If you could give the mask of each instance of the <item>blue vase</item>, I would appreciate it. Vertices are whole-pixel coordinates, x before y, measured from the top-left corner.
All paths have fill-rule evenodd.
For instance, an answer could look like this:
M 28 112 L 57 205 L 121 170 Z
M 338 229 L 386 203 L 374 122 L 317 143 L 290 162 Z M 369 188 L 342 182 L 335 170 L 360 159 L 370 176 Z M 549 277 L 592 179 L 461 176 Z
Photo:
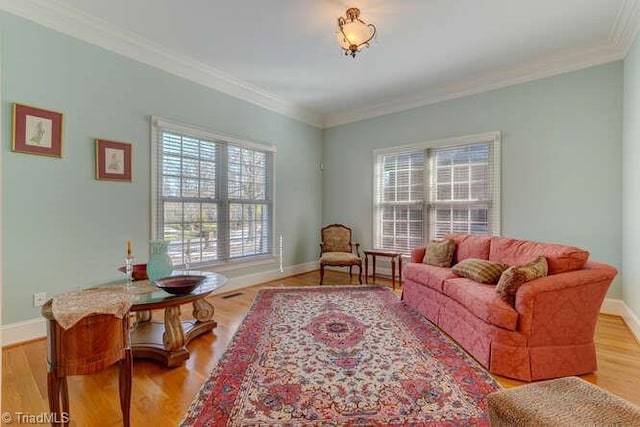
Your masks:
M 168 254 L 168 241 L 158 240 L 150 241 L 151 253 L 147 266 L 147 274 L 150 281 L 152 282 L 161 278 L 167 277 L 171 275 L 173 268 L 171 260 Z

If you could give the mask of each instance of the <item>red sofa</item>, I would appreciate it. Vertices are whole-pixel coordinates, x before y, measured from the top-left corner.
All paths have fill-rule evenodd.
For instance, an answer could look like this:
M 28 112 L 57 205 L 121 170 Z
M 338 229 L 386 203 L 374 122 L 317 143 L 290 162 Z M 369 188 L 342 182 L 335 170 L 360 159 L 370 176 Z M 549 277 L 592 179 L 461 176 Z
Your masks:
M 609 265 L 588 261 L 589 253 L 580 248 L 499 237 L 464 235 L 444 236 L 456 242 L 453 264 L 467 258 L 479 258 L 511 265 L 524 264 L 541 255 L 547 259 L 549 272 L 548 276 L 527 282 L 518 289 L 514 307 L 502 300 L 495 290 L 495 285 L 481 284 L 454 274 L 451 269 L 422 264 L 426 247 L 414 249 L 411 254 L 411 262 L 403 267 L 403 301 L 442 329 L 492 373 L 520 380 L 529 381 L 584 374 L 595 371 L 597 367 L 594 339 L 595 327 L 602 302 L 617 270 Z

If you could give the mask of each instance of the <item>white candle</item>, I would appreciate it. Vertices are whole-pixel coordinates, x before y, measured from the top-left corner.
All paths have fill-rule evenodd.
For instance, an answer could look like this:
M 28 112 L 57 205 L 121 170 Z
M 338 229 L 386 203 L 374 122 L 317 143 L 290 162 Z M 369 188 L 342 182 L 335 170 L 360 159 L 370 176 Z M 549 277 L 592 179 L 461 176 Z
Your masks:
M 283 264 L 283 237 L 284 236 L 280 235 L 279 242 L 280 247 L 279 250 L 280 269 L 281 274 L 283 271 L 284 273 Z

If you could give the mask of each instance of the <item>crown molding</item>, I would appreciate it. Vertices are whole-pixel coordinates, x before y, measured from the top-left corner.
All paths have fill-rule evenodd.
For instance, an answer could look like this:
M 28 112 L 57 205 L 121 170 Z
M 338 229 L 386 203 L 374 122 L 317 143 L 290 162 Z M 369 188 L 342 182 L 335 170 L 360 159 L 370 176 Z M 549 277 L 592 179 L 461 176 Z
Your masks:
M 234 97 L 317 127 L 327 128 L 398 112 L 506 87 L 622 59 L 626 56 L 640 28 L 640 0 L 623 0 L 609 35 L 609 42 L 601 45 L 588 47 L 578 51 L 560 52 L 497 71 L 433 87 L 425 91 L 362 108 L 334 111 L 324 115 L 317 114 L 262 89 L 240 80 L 198 61 L 167 49 L 135 34 L 114 27 L 104 21 L 69 7 L 55 0 L 0 0 L 0 9 L 58 31 L 184 78 Z
M 583 49 L 556 53 L 501 70 L 490 72 L 485 75 L 433 87 L 426 91 L 359 109 L 349 109 L 326 114 L 322 123 L 323 129 L 434 104 L 440 102 L 485 92 L 598 65 L 622 59 L 626 56 L 640 29 L 640 0 L 623 0 L 609 34 L 609 42 L 596 46 L 587 47 Z
M 622 4 L 619 10 L 615 21 L 610 32 L 610 41 L 614 46 L 624 52 L 625 57 L 634 41 L 637 34 L 640 28 L 640 0 L 623 0 Z
M 454 99 L 528 82 L 614 61 L 624 58 L 624 51 L 609 44 L 605 44 L 600 46 L 590 47 L 577 51 L 561 51 L 535 60 L 522 63 L 514 67 L 509 67 L 482 75 L 436 86 L 424 91 L 415 93 L 409 96 L 358 109 L 352 109 L 329 113 L 324 116 L 323 128 L 328 128 L 367 119 L 395 113 Z
M 321 126 L 321 116 L 280 98 L 269 92 L 233 77 L 208 65 L 168 49 L 130 32 L 114 27 L 105 21 L 84 13 L 54 0 L 0 0 L 0 9 L 44 26 L 138 61 L 264 108 L 317 127 Z

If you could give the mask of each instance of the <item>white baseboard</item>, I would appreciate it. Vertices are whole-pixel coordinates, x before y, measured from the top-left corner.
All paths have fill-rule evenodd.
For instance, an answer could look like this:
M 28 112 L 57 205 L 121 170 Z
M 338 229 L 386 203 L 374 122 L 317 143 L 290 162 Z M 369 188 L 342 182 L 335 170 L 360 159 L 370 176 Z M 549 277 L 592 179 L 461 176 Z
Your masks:
M 226 285 L 222 288 L 212 294 L 214 295 L 227 293 L 231 291 L 248 287 L 263 283 L 277 280 L 292 276 L 309 272 L 319 269 L 319 265 L 316 261 L 303 264 L 299 264 L 294 266 L 284 268 L 283 273 L 278 270 L 273 270 L 247 275 L 229 278 Z
M 635 336 L 636 340 L 640 342 L 640 321 L 637 315 L 633 312 L 625 305 L 626 310 L 622 317 L 623 318 L 633 334 Z
M 46 320 L 43 318 L 36 318 L 24 321 L 3 325 L 0 331 L 2 346 L 6 346 L 41 338 L 46 337 Z
M 601 313 L 621 316 L 637 340 L 640 341 L 640 321 L 638 317 L 622 300 L 616 299 L 605 298 L 600 311 Z
M 390 279 L 392 274 L 392 272 L 391 268 L 383 267 L 384 268 L 377 267 L 376 270 L 376 276 L 384 277 Z M 396 267 L 396 275 L 398 275 L 398 267 Z M 370 266 L 370 274 L 374 273 L 373 272 Z
M 286 267 L 282 273 L 279 269 L 247 275 L 230 278 L 225 286 L 213 294 L 227 293 L 234 290 L 252 286 L 262 283 L 280 279 L 316 270 L 320 267 L 316 261 L 303 264 L 299 264 L 294 266 Z M 0 341 L 2 346 L 8 346 L 46 337 L 46 320 L 43 318 L 36 318 L 4 325 L 0 327 Z
M 619 299 L 605 298 L 601 306 L 600 312 L 604 314 L 614 315 L 618 316 L 622 316 L 625 311 L 625 303 Z

